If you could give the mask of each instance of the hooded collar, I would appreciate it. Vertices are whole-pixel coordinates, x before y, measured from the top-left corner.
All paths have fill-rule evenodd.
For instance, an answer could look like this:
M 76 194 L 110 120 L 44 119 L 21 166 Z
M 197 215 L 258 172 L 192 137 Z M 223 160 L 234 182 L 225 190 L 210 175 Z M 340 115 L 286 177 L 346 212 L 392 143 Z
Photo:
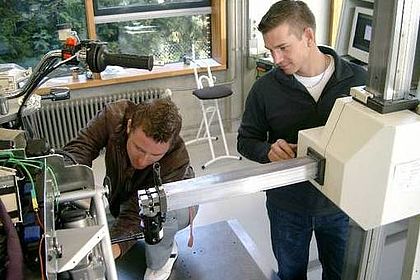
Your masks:
M 339 82 L 353 76 L 353 71 L 350 66 L 346 63 L 344 61 L 332 48 L 325 46 L 318 46 L 318 47 L 322 53 L 330 55 L 333 57 L 335 64 L 335 70 L 333 74 L 330 79 L 334 79 Z M 277 80 L 281 81 L 283 83 L 288 84 L 292 87 L 303 87 L 295 78 L 293 75 L 286 75 L 281 69 L 276 67 L 274 74 Z

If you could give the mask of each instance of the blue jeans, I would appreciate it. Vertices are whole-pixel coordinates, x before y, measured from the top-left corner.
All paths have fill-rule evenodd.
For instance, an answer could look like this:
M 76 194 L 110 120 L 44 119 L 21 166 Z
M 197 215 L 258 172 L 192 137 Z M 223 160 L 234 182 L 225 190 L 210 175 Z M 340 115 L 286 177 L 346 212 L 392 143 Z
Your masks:
M 349 219 L 347 215 L 342 212 L 336 214 L 321 216 L 314 216 L 281 210 L 267 201 L 266 205 L 270 222 L 271 238 L 273 251 L 278 263 L 278 275 L 281 280 L 303 279 L 307 279 L 307 270 L 309 255 L 309 249 L 313 231 L 314 231 L 318 249 L 319 260 L 322 266 L 322 280 L 341 279 L 341 275 L 348 236 L 348 227 Z

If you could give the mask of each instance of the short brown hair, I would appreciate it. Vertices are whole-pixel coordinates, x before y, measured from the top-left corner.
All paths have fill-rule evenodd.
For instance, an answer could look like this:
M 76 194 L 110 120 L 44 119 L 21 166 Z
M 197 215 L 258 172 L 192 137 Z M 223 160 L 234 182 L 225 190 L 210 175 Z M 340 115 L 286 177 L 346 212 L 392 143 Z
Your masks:
M 260 22 L 258 26 L 258 30 L 264 34 L 268 32 L 274 28 L 282 24 L 287 23 L 291 28 L 291 29 L 298 38 L 301 38 L 304 29 L 308 27 L 312 28 L 315 33 L 316 28 L 316 24 L 314 15 L 309 8 L 305 3 L 301 1 L 287 0 L 282 0 L 274 3 L 263 17 Z
M 157 142 L 161 143 L 164 142 L 168 142 L 173 139 L 173 137 L 179 134 L 182 124 L 182 118 L 176 105 L 169 98 L 163 98 L 161 99 L 155 99 L 138 104 L 132 117 L 131 124 L 132 131 L 139 127 L 141 127 L 146 136 L 151 138 Z

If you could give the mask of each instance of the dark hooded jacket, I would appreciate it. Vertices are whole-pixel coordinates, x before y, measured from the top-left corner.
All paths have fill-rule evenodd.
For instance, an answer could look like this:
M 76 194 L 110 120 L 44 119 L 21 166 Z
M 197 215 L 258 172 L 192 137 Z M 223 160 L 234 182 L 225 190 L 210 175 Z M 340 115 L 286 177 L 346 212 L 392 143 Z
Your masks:
M 332 49 L 325 47 L 319 47 L 322 52 L 333 57 L 335 64 L 335 70 L 326 85 L 317 103 L 304 86 L 292 75 L 286 75 L 280 68 L 276 68 L 257 80 L 249 93 L 238 134 L 237 150 L 247 158 L 260 163 L 269 163 L 268 154 L 272 143 L 279 139 L 283 139 L 290 143 L 297 143 L 299 130 L 307 129 L 325 125 L 329 115 L 337 98 L 348 96 L 351 87 L 365 85 L 367 78 L 367 73 L 362 67 L 346 61 L 337 55 Z M 280 209 L 313 215 L 333 214 L 339 211 L 337 207 L 318 191 L 310 182 L 308 181 L 267 191 L 267 199 L 277 205 Z

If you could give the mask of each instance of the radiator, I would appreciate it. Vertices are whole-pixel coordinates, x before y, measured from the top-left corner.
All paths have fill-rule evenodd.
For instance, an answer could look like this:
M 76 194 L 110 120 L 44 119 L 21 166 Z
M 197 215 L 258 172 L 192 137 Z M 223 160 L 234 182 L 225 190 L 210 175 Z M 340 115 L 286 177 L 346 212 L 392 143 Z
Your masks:
M 51 148 L 59 149 L 76 136 L 79 130 L 87 125 L 87 124 L 107 103 L 123 99 L 128 99 L 135 103 L 139 103 L 151 99 L 155 99 L 170 96 L 170 90 L 157 88 L 146 89 L 124 92 L 107 95 L 76 98 L 63 101 L 51 101 L 43 102 L 40 110 L 28 116 L 27 120 L 33 131 L 34 138 L 43 138 L 47 140 Z

